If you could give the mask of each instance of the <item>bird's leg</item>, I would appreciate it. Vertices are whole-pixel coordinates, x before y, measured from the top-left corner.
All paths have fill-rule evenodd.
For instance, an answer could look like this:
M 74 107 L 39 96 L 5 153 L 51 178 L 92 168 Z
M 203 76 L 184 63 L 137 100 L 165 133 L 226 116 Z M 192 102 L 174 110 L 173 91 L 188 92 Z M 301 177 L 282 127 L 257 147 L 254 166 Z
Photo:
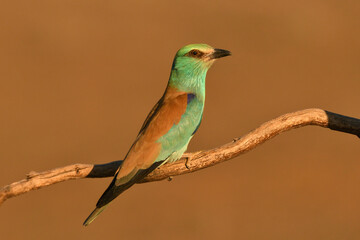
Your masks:
M 185 163 L 185 167 L 189 170 L 190 170 L 189 166 L 187 165 L 190 159 L 190 157 L 185 157 L 186 159 Z

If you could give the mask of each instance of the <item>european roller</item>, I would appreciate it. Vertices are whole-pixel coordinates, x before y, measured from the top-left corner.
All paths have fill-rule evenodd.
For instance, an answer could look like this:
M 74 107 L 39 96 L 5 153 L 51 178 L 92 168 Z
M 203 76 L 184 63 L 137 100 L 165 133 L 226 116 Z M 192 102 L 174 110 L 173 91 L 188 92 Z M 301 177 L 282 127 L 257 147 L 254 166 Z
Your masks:
M 142 126 L 134 142 L 130 148 L 122 164 L 116 172 L 112 182 L 97 202 L 95 209 L 84 222 L 85 227 L 91 223 L 108 205 L 113 200 L 119 195 L 136 183 L 140 181 L 155 169 L 165 163 L 173 162 L 179 159 L 186 150 L 189 143 L 201 123 L 205 100 L 205 80 L 207 72 L 216 59 L 231 55 L 230 51 L 214 48 L 206 44 L 191 44 L 181 48 L 176 54 L 172 66 L 169 80 L 167 86 L 163 95 L 150 112 Z

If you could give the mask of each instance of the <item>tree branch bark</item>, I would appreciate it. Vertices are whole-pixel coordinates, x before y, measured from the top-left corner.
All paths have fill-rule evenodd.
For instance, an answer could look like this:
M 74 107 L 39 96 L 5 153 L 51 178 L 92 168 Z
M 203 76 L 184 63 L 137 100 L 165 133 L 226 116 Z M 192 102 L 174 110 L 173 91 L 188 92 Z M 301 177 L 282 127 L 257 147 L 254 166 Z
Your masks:
M 355 135 L 360 137 L 360 119 L 353 118 L 326 111 L 321 109 L 308 109 L 286 114 L 265 123 L 241 138 L 235 138 L 232 142 L 210 150 L 184 154 L 180 160 L 170 164 L 166 164 L 158 168 L 148 175 L 141 183 L 157 181 L 200 170 L 231 159 L 241 154 L 249 151 L 266 141 L 285 131 L 305 126 L 312 125 L 318 126 Z M 31 172 L 22 180 L 3 187 L 0 191 L 0 205 L 6 200 L 30 191 L 64 181 L 82 178 L 93 178 L 112 177 L 122 161 L 115 161 L 109 163 L 97 165 L 87 164 L 76 164 L 50 170 L 38 173 L 36 172 Z

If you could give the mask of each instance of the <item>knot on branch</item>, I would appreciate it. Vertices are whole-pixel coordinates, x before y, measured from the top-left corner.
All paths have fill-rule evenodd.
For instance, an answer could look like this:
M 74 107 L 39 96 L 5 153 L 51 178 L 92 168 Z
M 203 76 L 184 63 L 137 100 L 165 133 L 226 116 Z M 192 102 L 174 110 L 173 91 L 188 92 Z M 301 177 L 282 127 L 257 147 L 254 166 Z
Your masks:
M 35 176 L 39 176 L 39 173 L 34 171 L 32 171 L 27 174 L 26 175 L 26 179 L 29 180 L 32 178 L 37 177 Z

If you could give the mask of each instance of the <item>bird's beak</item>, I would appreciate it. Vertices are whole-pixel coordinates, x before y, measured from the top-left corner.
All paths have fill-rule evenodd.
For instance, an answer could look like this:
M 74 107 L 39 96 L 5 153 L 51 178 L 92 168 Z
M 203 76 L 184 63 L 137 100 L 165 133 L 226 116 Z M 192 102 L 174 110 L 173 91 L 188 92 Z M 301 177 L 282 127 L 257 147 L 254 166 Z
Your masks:
M 213 59 L 221 58 L 227 56 L 231 55 L 231 52 L 227 50 L 219 49 L 214 49 L 214 51 L 211 55 L 210 58 Z

